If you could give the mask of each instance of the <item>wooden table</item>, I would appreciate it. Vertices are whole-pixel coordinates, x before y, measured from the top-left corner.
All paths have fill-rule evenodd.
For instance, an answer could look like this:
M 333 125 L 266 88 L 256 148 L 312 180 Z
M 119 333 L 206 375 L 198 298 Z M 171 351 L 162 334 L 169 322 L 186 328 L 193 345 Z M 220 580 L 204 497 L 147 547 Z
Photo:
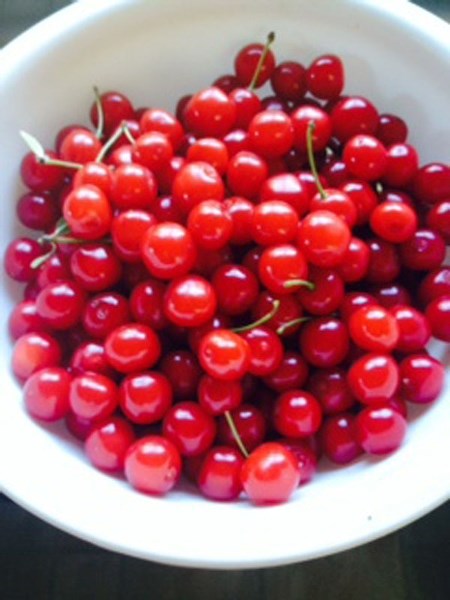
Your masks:
M 328 557 L 290 566 L 256 570 L 223 572 L 211 570 L 176 568 L 131 558 L 101 549 L 61 532 L 31 515 L 0 494 L 0 600 L 188 600 L 193 599 L 224 600 L 402 600 L 450 600 L 450 502 L 402 530 L 359 548 Z M 65 0 L 0 0 L 0 46 L 34 22 L 67 4 Z M 450 19 L 450 0 L 428 2 L 417 2 Z

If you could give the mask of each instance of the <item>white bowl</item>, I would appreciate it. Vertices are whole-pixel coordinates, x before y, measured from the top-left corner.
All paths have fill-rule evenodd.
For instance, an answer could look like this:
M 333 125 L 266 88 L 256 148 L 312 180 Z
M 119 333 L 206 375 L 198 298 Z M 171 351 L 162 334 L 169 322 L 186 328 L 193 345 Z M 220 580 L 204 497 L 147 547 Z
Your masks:
M 450 162 L 450 121 L 448 114 L 450 79 L 450 26 L 409 3 L 374 0 L 282 0 L 189 0 L 143 1 L 107 0 L 73 4 L 37 25 L 0 51 L 0 114 L 2 119 L 0 186 L 2 202 L 1 248 L 16 234 L 14 203 L 21 189 L 16 170 L 25 149 L 17 133 L 21 128 L 37 136 L 45 144 L 50 144 L 57 129 L 69 122 L 85 121 L 94 83 L 102 90 L 117 89 L 129 95 L 136 104 L 173 108 L 177 97 L 200 88 L 231 69 L 234 53 L 246 43 L 264 39 L 269 30 L 277 31 L 276 53 L 281 60 L 296 57 L 304 63 L 325 52 L 340 53 L 347 67 L 347 92 L 365 95 L 374 100 L 381 111 L 402 114 L 411 126 L 410 140 L 420 149 L 422 164 L 433 160 Z M 381 461 L 360 460 L 348 468 L 324 470 L 311 484 L 300 488 L 290 503 L 260 509 L 243 501 L 231 504 L 212 503 L 181 489 L 162 499 L 136 493 L 122 480 L 104 475 L 90 467 L 81 449 L 62 433 L 56 436 L 30 419 L 23 409 L 19 390 L 9 371 L 11 344 L 6 331 L 7 316 L 17 297 L 17 288 L 4 279 L 1 294 L 1 386 L 3 399 L 0 405 L 0 481 L 3 492 L 34 514 L 68 532 L 109 549 L 142 558 L 178 565 L 219 568 L 247 568 L 284 564 L 330 554 L 374 539 L 414 521 L 448 499 L 450 488 L 450 435 L 450 395 L 447 389 L 442 398 L 412 423 L 402 450 Z

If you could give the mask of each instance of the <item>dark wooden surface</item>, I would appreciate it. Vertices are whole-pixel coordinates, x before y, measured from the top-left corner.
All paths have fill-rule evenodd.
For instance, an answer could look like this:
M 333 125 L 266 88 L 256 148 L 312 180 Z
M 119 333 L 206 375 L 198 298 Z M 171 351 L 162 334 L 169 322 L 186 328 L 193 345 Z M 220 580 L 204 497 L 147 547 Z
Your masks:
M 101 549 L 62 532 L 34 517 L 0 494 L 0 600 L 186 600 L 195 599 L 222 600 L 387 600 L 450 600 L 450 502 L 402 530 L 364 546 L 332 556 L 295 565 L 267 569 L 224 572 L 208 570 L 176 568 L 131 558 Z M 65 0 L 0 0 L 0 46 L 34 22 L 67 4 Z M 422 0 L 418 3 L 450 19 L 450 0 L 431 1 Z

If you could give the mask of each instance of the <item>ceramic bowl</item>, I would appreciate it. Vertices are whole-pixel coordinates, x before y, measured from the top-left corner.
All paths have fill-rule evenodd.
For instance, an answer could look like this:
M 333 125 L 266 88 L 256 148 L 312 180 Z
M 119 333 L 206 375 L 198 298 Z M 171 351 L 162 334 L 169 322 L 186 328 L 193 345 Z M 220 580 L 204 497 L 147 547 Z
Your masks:
M 373 100 L 381 111 L 401 114 L 410 125 L 410 140 L 420 150 L 421 162 L 450 161 L 448 97 L 450 86 L 450 26 L 405 1 L 355 0 L 279 0 L 165 0 L 100 0 L 73 4 L 33 27 L 0 51 L 0 115 L 2 120 L 0 186 L 2 206 L 1 249 L 20 231 L 15 223 L 15 200 L 22 191 L 17 168 L 25 149 L 18 130 L 28 130 L 46 145 L 52 144 L 55 133 L 68 122 L 86 122 L 94 84 L 102 90 L 115 89 L 125 92 L 136 104 L 172 108 L 181 95 L 204 87 L 221 74 L 229 72 L 236 51 L 249 42 L 264 40 L 270 29 L 277 34 L 275 50 L 279 59 L 295 59 L 307 64 L 317 55 L 332 52 L 342 56 L 347 70 L 346 92 L 364 95 Z M 183 487 L 164 498 L 150 497 L 133 491 L 123 480 L 101 473 L 90 466 L 81 449 L 61 428 L 56 433 L 30 419 L 24 410 L 19 389 L 10 372 L 11 341 L 7 333 L 7 315 L 19 297 L 19 290 L 2 275 L 1 302 L 1 333 L 0 476 L 1 490 L 30 512 L 61 529 L 111 550 L 150 560 L 177 565 L 216 568 L 250 568 L 286 564 L 330 554 L 376 539 L 417 519 L 448 499 L 450 488 L 450 435 L 450 393 L 448 383 L 442 397 L 411 423 L 405 443 L 399 452 L 380 460 L 362 459 L 343 469 L 324 467 L 312 483 L 300 487 L 289 503 L 257 509 L 245 501 L 218 503 L 207 501 Z M 446 350 L 437 346 L 441 357 Z

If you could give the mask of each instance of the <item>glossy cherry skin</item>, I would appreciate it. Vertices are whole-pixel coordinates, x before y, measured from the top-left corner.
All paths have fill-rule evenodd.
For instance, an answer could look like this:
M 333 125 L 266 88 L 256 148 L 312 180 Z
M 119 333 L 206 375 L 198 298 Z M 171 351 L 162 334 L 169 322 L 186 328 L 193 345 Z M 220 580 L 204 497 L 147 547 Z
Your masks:
M 262 411 L 253 404 L 243 403 L 231 411 L 230 414 L 243 445 L 249 452 L 260 445 L 265 438 L 267 431 L 267 421 Z M 218 425 L 217 440 L 221 443 L 238 449 L 238 446 L 233 434 L 225 417 L 219 416 L 217 420 Z
M 274 406 L 273 419 L 275 428 L 281 435 L 295 439 L 310 436 L 314 434 L 319 430 L 322 420 L 322 410 L 320 405 L 316 398 L 311 394 L 302 390 L 293 390 L 282 393 L 277 399 Z
M 236 499 L 240 494 L 242 490 L 242 486 L 240 474 L 244 458 L 238 450 L 225 446 L 217 446 L 210 449 L 202 461 L 197 477 L 197 484 L 202 494 L 209 499 L 220 501 L 228 501 Z
M 271 389 L 281 393 L 293 389 L 299 389 L 306 383 L 309 372 L 309 366 L 301 354 L 289 350 L 285 352 L 279 367 L 268 376 L 264 377 L 264 383 Z
M 156 333 L 149 327 L 143 324 L 135 323 L 129 323 L 120 326 L 112 331 L 107 337 L 105 341 L 105 350 L 107 359 L 113 368 L 122 373 L 126 374 L 138 371 L 145 370 L 154 366 L 159 359 L 161 354 L 161 343 Z
M 236 56 L 234 61 L 234 65 L 236 76 L 241 85 L 245 87 L 249 86 L 255 74 L 255 71 L 260 61 L 264 49 L 264 45 L 259 43 L 253 43 L 242 48 Z M 272 51 L 269 49 L 264 59 L 261 70 L 258 74 L 255 84 L 256 89 L 262 86 L 270 79 L 275 67 L 275 57 Z
M 48 328 L 43 320 L 37 312 L 36 304 L 34 300 L 25 300 L 15 305 L 8 319 L 8 330 L 11 337 L 16 340 L 23 335 L 29 333 L 46 331 Z
M 51 283 L 41 290 L 36 299 L 36 305 L 38 313 L 45 322 L 54 329 L 61 330 L 65 330 L 71 328 L 79 322 L 84 308 L 85 298 L 85 294 L 82 288 L 76 282 L 70 281 L 58 281 L 60 282 Z
M 238 315 L 247 312 L 253 305 L 258 297 L 259 289 L 258 279 L 249 269 L 241 265 L 232 263 L 219 266 L 212 275 L 211 282 L 217 296 L 217 301 L 220 312 L 227 315 Z
M 71 411 L 81 418 L 93 421 L 98 421 L 112 415 L 118 406 L 118 390 L 114 381 L 108 377 L 98 373 L 85 373 L 73 377 L 70 385 L 69 400 Z
M 131 444 L 126 454 L 124 467 L 126 480 L 136 489 L 144 493 L 160 495 L 168 492 L 175 486 L 181 476 L 182 464 L 179 451 L 172 442 L 164 437 L 156 435 L 148 435 Z
M 267 159 L 273 159 L 285 155 L 292 147 L 294 140 L 294 129 L 290 118 L 285 112 L 278 110 L 262 110 L 253 117 L 248 127 L 248 131 L 250 144 L 253 151 Z
M 111 206 L 108 199 L 102 190 L 90 184 L 87 184 L 74 189 L 65 197 L 63 208 L 63 215 L 71 230 L 74 236 L 86 240 L 94 240 L 99 239 L 107 235 L 110 230 L 113 215 Z
M 346 325 L 340 320 L 334 317 L 318 317 L 317 319 L 307 322 L 301 327 L 299 338 L 299 345 L 302 355 L 307 362 L 317 367 L 326 368 L 333 367 L 343 362 L 347 356 L 349 349 L 349 335 Z
M 183 112 L 183 120 L 186 129 L 199 137 L 221 137 L 228 133 L 234 125 L 236 118 L 236 107 L 234 103 L 223 91 L 216 87 L 212 87 L 203 90 L 192 96 L 187 103 Z
M 282 295 L 292 293 L 293 289 L 289 287 L 290 282 L 307 280 L 308 274 L 308 267 L 306 259 L 303 253 L 293 245 L 289 244 L 279 244 L 281 245 L 270 246 L 263 251 L 258 265 L 258 271 L 260 279 L 267 289 L 273 293 Z
M 391 309 L 391 313 L 397 322 L 399 333 L 399 337 L 396 346 L 396 350 L 407 353 L 417 352 L 425 348 L 431 337 L 432 327 L 430 327 L 430 319 L 413 307 L 400 304 Z
M 46 252 L 37 241 L 30 238 L 21 237 L 14 240 L 8 244 L 4 257 L 4 267 L 6 272 L 9 277 L 16 281 L 23 282 L 28 282 L 33 280 L 36 276 L 36 272 L 32 265 L 34 260 Z
M 119 391 L 119 404 L 121 409 L 127 418 L 133 423 L 146 425 L 160 421 L 164 416 L 172 405 L 173 395 L 170 383 L 166 376 L 156 371 L 145 371 L 143 372 L 130 374 L 125 377 L 120 384 Z
M 85 452 L 91 463 L 98 469 L 108 472 L 122 472 L 124 468 L 125 458 L 127 452 L 129 448 L 135 440 L 135 435 L 132 427 L 125 419 L 118 417 L 110 417 L 98 424 L 93 426 L 85 441 Z
M 427 307 L 425 313 L 427 321 L 430 326 L 432 334 L 434 337 L 445 342 L 450 342 L 450 296 L 443 296 L 433 300 Z
M 120 279 L 122 272 L 122 264 L 119 259 L 111 248 L 105 244 L 92 244 L 82 246 L 76 249 L 72 254 L 70 258 L 70 266 L 74 279 L 81 285 L 83 289 L 92 292 L 98 292 L 114 286 Z
M 299 485 L 300 479 L 300 471 L 294 455 L 285 447 L 275 442 L 266 442 L 253 451 L 243 464 L 241 472 L 241 479 L 244 490 L 251 502 L 258 505 L 263 504 L 273 504 L 287 501 Z
M 251 374 L 260 377 L 265 377 L 276 371 L 281 364 L 283 357 L 284 350 L 282 342 L 276 332 L 265 326 L 258 326 L 240 334 L 249 345 L 250 357 L 248 371 Z
M 168 320 L 176 325 L 183 327 L 195 327 L 200 326 L 206 323 L 214 316 L 217 306 L 217 297 L 214 289 L 208 281 L 201 277 L 193 275 L 189 275 L 173 280 L 167 288 L 164 298 L 164 313 Z
M 164 436 L 175 444 L 182 456 L 197 456 L 202 454 L 210 448 L 216 436 L 216 424 L 214 418 L 209 414 L 198 404 L 192 401 L 185 401 L 175 404 L 166 414 L 163 421 L 163 430 Z
M 64 178 L 64 170 L 59 167 L 51 165 L 47 165 L 40 162 L 34 153 L 30 152 L 23 157 L 20 166 L 20 173 L 23 183 L 31 190 L 38 193 L 48 191 L 56 190 L 62 185 Z M 57 154 L 53 151 L 47 149 L 46 153 L 49 158 L 56 158 Z
M 246 198 L 253 199 L 257 197 L 265 180 L 266 180 L 269 174 L 268 166 L 265 160 L 257 154 L 251 151 L 243 150 L 233 155 L 229 161 L 226 176 L 227 184 L 233 194 L 238 196 L 242 196 Z
M 105 292 L 90 297 L 86 303 L 83 312 L 81 320 L 84 328 L 88 334 L 94 338 L 103 339 L 114 329 L 130 321 L 130 313 L 127 300 L 123 295 L 113 292 Z
M 218 201 L 206 200 L 193 207 L 188 216 L 187 227 L 191 233 L 197 245 L 206 250 L 217 250 L 224 247 L 231 240 L 233 229 L 233 222 L 231 217 L 223 203 Z
M 312 394 L 319 402 L 325 415 L 333 415 L 344 412 L 351 408 L 357 402 L 351 392 L 347 382 L 346 371 L 340 367 L 326 369 L 316 369 L 310 376 L 307 381 L 306 390 Z
M 398 324 L 394 316 L 389 313 L 384 307 L 370 306 L 366 306 L 359 309 L 352 314 L 348 322 L 349 332 L 352 339 L 359 347 L 365 350 L 375 352 L 380 351 L 391 352 L 397 345 L 400 334 Z
M 109 377 L 114 377 L 114 372 L 113 370 L 107 361 L 103 344 L 101 342 L 87 341 L 82 343 L 75 349 L 70 358 L 70 372 L 74 375 L 90 372 L 100 373 Z
M 349 245 L 351 238 L 350 230 L 345 222 L 332 212 L 325 210 L 317 210 L 308 214 L 300 223 L 298 231 L 298 244 L 308 261 L 317 266 L 325 268 L 332 268 L 342 263 L 343 258 Z
M 298 217 L 294 207 L 284 201 L 276 200 L 270 200 L 262 202 L 256 206 L 253 213 L 252 226 L 252 237 L 255 242 L 263 246 L 292 242 L 296 238 L 298 223 Z
M 339 97 L 344 87 L 344 78 L 345 80 L 344 68 L 341 60 L 338 56 L 329 54 L 317 57 L 309 66 L 306 72 L 306 83 L 308 91 L 314 96 L 320 99 L 328 100 L 332 100 Z
M 203 161 L 196 161 L 185 164 L 176 175 L 172 187 L 172 193 L 175 205 L 182 214 L 188 214 L 192 208 L 201 202 L 208 200 L 223 201 L 225 192 L 222 177 L 212 165 Z
M 247 342 L 239 335 L 229 330 L 223 329 L 217 329 L 211 331 L 204 336 L 200 343 L 198 354 L 199 361 L 203 369 L 210 375 L 219 379 L 230 381 L 236 380 L 242 378 L 248 370 L 250 359 L 250 350 Z
M 336 271 L 329 269 L 322 269 L 315 267 L 309 269 L 308 279 L 315 287 L 311 290 L 305 287 L 298 290 L 297 297 L 304 310 L 311 314 L 320 316 L 330 314 L 336 311 L 341 304 L 344 296 L 344 285 L 342 279 Z
M 54 337 L 44 332 L 31 332 L 23 335 L 17 339 L 13 347 L 12 360 L 12 369 L 15 376 L 20 380 L 25 380 L 35 372 L 43 368 L 59 366 L 62 358 L 62 351 L 60 346 Z
M 439 395 L 443 389 L 445 377 L 445 370 L 443 364 L 435 358 L 424 353 L 416 353 L 408 356 L 401 361 L 399 366 L 400 376 L 400 388 L 401 396 L 407 401 L 419 404 L 427 404 L 434 401 Z
M 170 383 L 174 397 L 178 400 L 191 398 L 195 396 L 202 372 L 196 357 L 193 353 L 188 350 L 175 350 L 165 353 L 159 364 L 159 369 L 168 379 Z
M 320 432 L 320 442 L 321 448 L 325 456 L 333 462 L 337 464 L 344 465 L 350 463 L 362 453 L 360 445 L 356 440 L 356 432 L 355 417 L 350 413 L 343 413 L 327 418 L 324 422 Z
M 242 385 L 240 381 L 226 381 L 214 378 L 208 375 L 203 375 L 200 379 L 197 391 L 198 402 L 210 415 L 217 416 L 223 414 L 227 411 L 235 410 L 242 402 L 244 393 Z
M 151 274 L 156 278 L 167 280 L 184 275 L 190 271 L 194 265 L 197 257 L 197 251 L 192 236 L 188 230 L 180 224 L 171 222 L 165 222 L 154 225 L 147 230 L 142 239 L 141 246 L 141 252 L 144 263 Z
M 400 383 L 400 377 L 399 368 L 395 360 L 390 355 L 379 353 L 370 353 L 363 356 L 353 363 L 348 372 L 348 382 L 352 393 L 361 403 L 369 405 L 379 402 L 384 402 L 392 398 L 397 391 Z
M 55 421 L 64 417 L 69 412 L 69 394 L 71 378 L 70 374 L 64 369 L 60 367 L 47 367 L 39 370 L 31 375 L 26 382 L 23 391 L 24 401 L 27 411 L 35 418 L 46 421 Z
M 382 404 L 366 407 L 358 415 L 356 419 L 356 439 L 359 444 L 368 454 L 377 455 L 383 455 L 388 454 L 396 450 L 402 443 L 405 437 L 407 429 L 407 423 L 404 417 L 397 411 L 388 405 Z

